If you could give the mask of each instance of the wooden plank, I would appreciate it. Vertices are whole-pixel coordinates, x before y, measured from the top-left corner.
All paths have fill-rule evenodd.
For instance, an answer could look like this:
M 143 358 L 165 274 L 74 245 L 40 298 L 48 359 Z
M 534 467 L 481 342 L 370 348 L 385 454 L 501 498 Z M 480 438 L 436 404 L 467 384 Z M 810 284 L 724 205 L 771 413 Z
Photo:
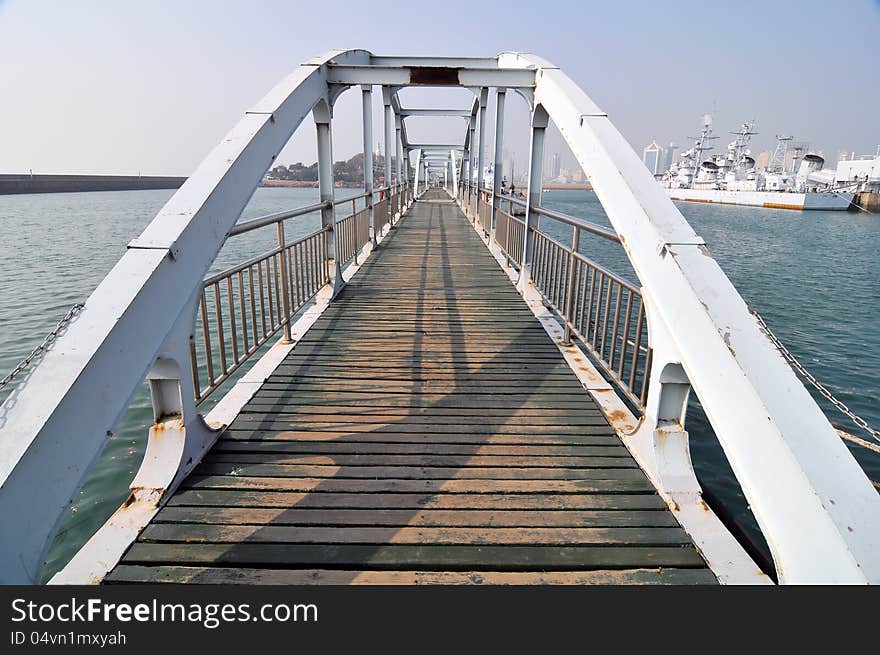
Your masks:
M 371 479 L 380 477 L 398 479 L 420 480 L 483 479 L 510 480 L 618 480 L 643 481 L 645 476 L 638 467 L 620 468 L 581 468 L 577 469 L 529 467 L 509 468 L 503 467 L 428 467 L 388 466 L 339 466 L 331 464 L 322 465 L 316 464 L 306 465 L 288 464 L 281 466 L 269 464 L 264 460 L 252 459 L 261 463 L 255 464 L 238 461 L 245 456 L 212 456 L 198 465 L 197 473 L 207 475 L 269 475 L 276 477 L 345 479 L 358 478 Z
M 677 545 L 659 546 L 628 546 L 610 547 L 606 545 L 571 546 L 463 545 L 441 546 L 396 544 L 392 545 L 282 544 L 243 543 L 235 544 L 176 543 L 172 544 L 137 542 L 133 544 L 122 560 L 127 564 L 173 563 L 178 565 L 207 564 L 246 566 L 347 567 L 362 567 L 366 565 L 376 569 L 489 570 L 568 570 L 584 568 L 659 567 L 705 567 L 704 562 L 694 549 Z
M 304 455 L 285 453 L 262 453 L 258 458 L 247 457 L 243 454 L 229 457 L 248 468 L 253 464 L 279 467 L 285 464 L 345 466 L 386 466 L 390 467 L 411 466 L 439 466 L 465 468 L 482 466 L 509 469 L 537 467 L 574 469 L 583 468 L 637 468 L 631 457 L 538 457 L 524 456 L 520 457 L 484 455 L 350 455 L 346 454 L 332 455 Z
M 242 461 L 260 461 L 255 459 L 272 452 L 273 456 L 262 461 L 281 461 L 284 457 L 279 457 L 276 453 L 293 454 L 297 453 L 320 454 L 425 454 L 448 455 L 545 456 L 626 457 L 628 451 L 622 446 L 610 443 L 602 446 L 583 446 L 516 445 L 512 446 L 486 445 L 424 444 L 415 443 L 403 444 L 334 442 L 233 442 L 224 440 L 219 442 L 212 452 L 216 454 L 222 453 L 222 457 L 241 457 L 245 453 L 249 453 L 250 458 Z
M 658 510 L 671 517 L 664 502 L 654 493 L 628 494 L 621 493 L 603 494 L 596 493 L 586 494 L 506 494 L 406 493 L 309 493 L 190 488 L 183 488 L 170 499 L 168 506 L 185 505 L 208 507 L 267 507 L 328 509 L 332 508 L 367 509 L 399 509 L 514 510 L 625 510 L 629 511 Z
M 401 434 L 428 435 L 437 433 L 456 434 L 464 432 L 474 435 L 490 435 L 494 434 L 527 435 L 537 437 L 542 434 L 579 436 L 597 433 L 606 434 L 607 423 L 603 425 L 596 419 L 585 420 L 579 425 L 563 424 L 542 425 L 538 424 L 502 424 L 482 423 L 475 425 L 468 425 L 464 422 L 439 424 L 426 422 L 418 423 L 397 422 L 393 423 L 347 423 L 315 422 L 304 420 L 297 414 L 264 411 L 241 415 L 231 424 L 234 429 L 288 430 L 292 429 L 301 432 L 320 432 L 331 431 L 345 434 L 368 433 L 372 434 L 391 433 Z M 618 439 L 615 445 L 621 445 Z M 594 431 L 590 428 L 600 428 Z
M 347 584 L 370 585 L 476 585 L 480 584 L 499 585 L 708 585 L 717 583 L 713 575 L 706 569 L 647 568 L 616 570 L 511 572 L 493 571 L 396 571 L 309 569 L 287 569 L 121 565 L 113 572 L 107 581 L 114 583 L 169 583 L 275 585 L 342 585 Z
M 475 527 L 610 527 L 614 526 L 641 527 L 678 527 L 674 518 L 666 511 L 600 511 L 550 510 L 538 512 L 526 510 L 428 510 L 382 509 L 339 509 L 261 508 L 221 507 L 209 512 L 198 506 L 165 506 L 152 523 L 198 523 L 235 525 L 370 526 Z
M 231 428 L 223 433 L 215 448 L 224 450 L 228 444 L 240 441 L 254 442 L 273 441 L 294 441 L 300 443 L 313 443 L 327 441 L 342 443 L 456 444 L 483 445 L 487 444 L 510 445 L 524 444 L 533 445 L 603 445 L 619 443 L 615 435 L 609 433 L 584 435 L 511 434 L 502 433 L 486 434 L 453 433 L 445 432 L 421 433 L 403 432 L 399 433 L 383 430 L 367 432 L 305 431 L 292 430 L 282 431 Z
M 372 493 L 394 492 L 403 493 L 432 493 L 439 492 L 469 494 L 533 493 L 628 493 L 637 492 L 656 493 L 648 481 L 592 480 L 401 480 L 392 478 L 363 480 L 359 479 L 268 477 L 233 475 L 205 475 L 194 472 L 182 484 L 183 488 L 315 492 Z
M 591 544 L 614 545 L 648 544 L 652 545 L 689 544 L 691 540 L 680 527 L 596 527 L 582 528 L 560 527 L 521 527 L 513 528 L 479 527 L 323 527 L 276 525 L 248 525 L 178 524 L 152 523 L 142 533 L 141 540 L 147 542 L 224 543 L 346 544 L 498 545 L 545 545 L 570 546 Z

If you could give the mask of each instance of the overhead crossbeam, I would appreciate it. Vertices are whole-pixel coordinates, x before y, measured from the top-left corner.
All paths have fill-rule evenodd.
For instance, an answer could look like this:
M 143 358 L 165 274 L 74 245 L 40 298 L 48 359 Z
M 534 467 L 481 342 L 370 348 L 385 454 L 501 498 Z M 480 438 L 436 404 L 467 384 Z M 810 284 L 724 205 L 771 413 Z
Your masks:
M 470 109 L 443 109 L 435 108 L 431 109 L 425 108 L 401 108 L 400 115 L 403 117 L 417 116 L 422 117 L 461 117 L 468 118 L 470 115 Z
M 327 70 L 327 82 L 331 84 L 359 85 L 370 84 L 389 86 L 485 87 L 535 88 L 535 71 L 528 69 L 469 68 L 426 66 L 408 66 L 404 67 L 361 65 L 328 65 Z
M 372 56 L 370 60 L 371 65 L 389 67 L 464 67 L 497 68 L 499 63 L 496 57 L 444 57 Z
M 448 144 L 426 144 L 414 143 L 409 145 L 409 147 L 414 149 L 419 148 L 427 151 L 432 150 L 439 151 L 460 150 L 464 150 L 464 145 Z

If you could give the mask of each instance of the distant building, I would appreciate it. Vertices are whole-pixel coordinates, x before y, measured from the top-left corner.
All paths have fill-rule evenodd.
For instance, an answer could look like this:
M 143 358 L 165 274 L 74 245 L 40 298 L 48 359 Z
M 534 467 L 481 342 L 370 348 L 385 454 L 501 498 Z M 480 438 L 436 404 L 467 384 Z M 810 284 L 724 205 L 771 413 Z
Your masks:
M 651 173 L 655 176 L 663 174 L 663 166 L 665 162 L 664 149 L 656 143 L 656 140 L 643 149 L 643 162 Z
M 755 166 L 756 170 L 766 170 L 769 164 L 772 154 L 768 151 L 761 151 L 757 156 L 755 162 Z
M 670 142 L 667 147 L 665 155 L 663 169 L 661 172 L 664 173 L 671 168 L 674 161 L 674 154 L 678 147 L 674 142 Z
M 552 157 L 550 171 L 550 176 L 553 180 L 560 176 L 561 168 L 561 159 L 559 153 L 554 153 Z

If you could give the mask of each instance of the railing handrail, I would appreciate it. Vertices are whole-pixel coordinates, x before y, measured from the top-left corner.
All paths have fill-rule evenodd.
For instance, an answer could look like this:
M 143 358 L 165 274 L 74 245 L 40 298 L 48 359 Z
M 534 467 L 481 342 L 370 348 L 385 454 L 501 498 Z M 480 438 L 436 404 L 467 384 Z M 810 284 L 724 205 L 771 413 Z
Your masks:
M 203 280 L 203 286 L 208 286 L 222 280 L 231 275 L 246 269 L 260 261 L 277 254 L 288 248 L 295 246 L 319 234 L 330 231 L 330 227 L 324 227 L 296 240 L 287 242 L 282 246 L 278 246 L 255 256 L 239 264 L 211 275 Z
M 266 215 L 237 223 L 229 232 L 229 237 L 238 235 L 292 218 L 315 212 L 330 207 L 331 203 L 328 201 L 281 212 Z
M 625 288 L 637 294 L 641 293 L 639 287 L 621 277 L 603 265 L 577 251 L 559 241 L 545 232 L 541 231 L 535 226 L 530 226 L 529 229 L 534 232 L 540 234 L 541 238 L 545 239 L 565 252 L 572 255 L 576 258 L 592 267 Z
M 387 192 L 405 186 L 401 184 L 396 184 L 389 186 L 377 187 L 371 192 L 366 192 L 340 199 L 334 199 L 332 203 L 327 201 L 280 212 L 269 214 L 239 222 L 230 230 L 228 236 L 235 236 L 293 218 L 322 210 L 331 207 L 359 200 L 378 192 Z
M 540 206 L 533 205 L 529 208 L 533 212 L 578 228 L 595 235 L 614 242 L 620 243 L 620 237 L 615 231 L 611 229 L 585 219 L 567 214 Z M 515 204 L 521 207 L 526 208 L 526 200 L 499 193 L 494 193 L 495 197 Z M 491 192 L 488 188 L 483 191 Z

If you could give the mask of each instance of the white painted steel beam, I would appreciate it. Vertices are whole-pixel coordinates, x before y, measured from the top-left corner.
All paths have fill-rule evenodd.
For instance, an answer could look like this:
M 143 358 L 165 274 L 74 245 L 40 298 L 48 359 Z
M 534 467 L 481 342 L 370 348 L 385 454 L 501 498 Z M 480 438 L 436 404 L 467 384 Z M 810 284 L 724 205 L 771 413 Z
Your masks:
M 496 95 L 495 127 L 494 146 L 493 187 L 493 195 L 502 193 L 503 163 L 503 145 L 504 121 L 506 94 L 506 89 L 498 88 Z M 496 200 L 493 196 L 491 200 L 490 236 L 494 239 L 496 220 Z
M 384 67 L 440 67 L 463 68 L 469 67 L 484 68 L 498 68 L 498 57 L 439 57 L 377 56 L 373 55 L 370 60 L 370 65 Z
M 384 156 L 385 186 L 389 188 L 392 184 L 392 153 L 396 151 L 395 138 L 396 140 L 396 128 L 394 111 L 391 102 L 393 91 L 390 87 L 382 87 L 384 111 L 385 124 L 384 125 L 384 139 L 385 151 Z
M 366 194 L 365 200 L 369 213 L 369 227 L 371 244 L 376 247 L 376 237 L 374 207 L 375 200 L 373 191 L 374 185 L 372 144 L 373 139 L 372 120 L 373 107 L 372 96 L 372 86 L 363 84 L 362 89 L 363 152 L 364 156 L 364 190 Z
M 404 117 L 461 117 L 468 118 L 470 115 L 470 110 L 466 109 L 429 109 L 423 108 L 419 109 L 413 108 L 400 109 L 400 115 Z
M 332 136 L 331 124 L 332 118 L 332 108 L 322 99 L 313 107 L 313 115 L 316 127 L 317 143 L 317 163 L 320 201 L 325 204 L 321 211 L 321 227 L 329 229 L 329 238 L 327 242 L 327 256 L 329 260 L 331 282 L 334 296 L 339 292 L 344 284 L 341 273 L 341 264 L 339 260 L 334 202 L 335 196 L 333 169 Z
M 475 216 L 478 215 L 480 194 L 483 187 L 484 153 L 487 140 L 485 138 L 485 122 L 488 97 L 488 88 L 482 88 L 479 94 L 479 111 L 477 120 L 479 135 L 478 139 L 477 168 L 476 196 L 475 203 Z
M 452 149 L 455 150 L 463 150 L 465 146 L 458 144 L 440 144 L 418 143 L 412 143 L 409 147 L 415 148 L 419 148 L 427 151 L 431 150 L 438 151 L 444 151 Z
M 532 208 L 540 206 L 543 181 L 543 165 L 545 136 L 549 121 L 547 113 L 541 105 L 537 105 L 532 113 L 531 124 L 530 153 L 528 176 L 528 183 L 526 196 L 528 200 L 524 220 L 523 251 L 518 287 L 522 292 L 531 281 L 532 262 L 534 249 L 534 233 L 532 229 L 537 227 L 538 219 Z
M 414 196 L 419 196 L 419 177 L 422 160 L 422 151 L 417 149 L 415 172 L 414 192 Z
M 358 65 L 337 65 L 328 66 L 328 83 L 354 85 L 370 84 L 400 87 L 410 86 L 485 87 L 532 88 L 535 84 L 535 74 L 533 70 L 522 69 L 474 68 L 409 67 Z

